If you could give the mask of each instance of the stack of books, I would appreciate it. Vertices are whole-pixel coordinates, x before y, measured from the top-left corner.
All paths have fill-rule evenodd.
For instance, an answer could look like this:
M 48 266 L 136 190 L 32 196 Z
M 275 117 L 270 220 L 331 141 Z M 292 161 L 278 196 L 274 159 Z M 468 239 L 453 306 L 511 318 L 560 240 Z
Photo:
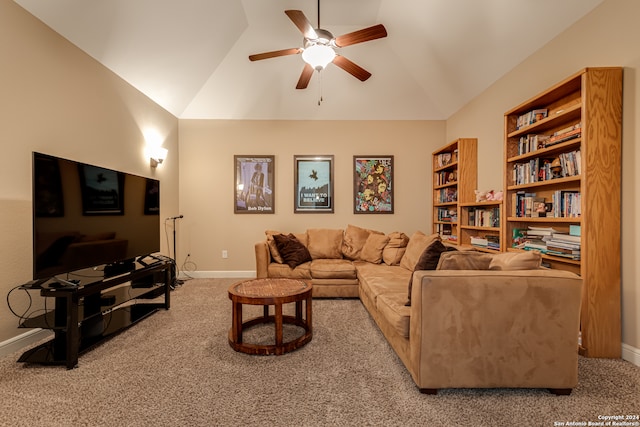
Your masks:
M 500 243 L 498 235 L 485 235 L 484 237 L 476 236 L 471 236 L 470 241 L 471 245 L 477 247 L 490 249 L 498 251 L 500 250 Z
M 513 232 L 514 237 L 513 246 L 525 250 L 537 250 L 544 254 L 572 259 L 573 260 L 580 260 L 581 248 L 580 226 L 572 225 L 569 234 L 560 232 L 550 227 L 535 227 L 531 226 L 526 230 L 514 229 Z
M 568 258 L 575 260 L 580 260 L 581 250 L 581 236 L 568 234 L 554 233 L 546 243 L 547 247 L 547 254 L 557 256 Z

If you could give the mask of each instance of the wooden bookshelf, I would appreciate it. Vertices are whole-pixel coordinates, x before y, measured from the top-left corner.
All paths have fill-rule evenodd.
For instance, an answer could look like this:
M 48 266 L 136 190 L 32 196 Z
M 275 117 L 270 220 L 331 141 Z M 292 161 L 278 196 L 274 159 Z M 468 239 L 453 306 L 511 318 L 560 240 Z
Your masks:
M 621 325 L 620 302 L 621 262 L 620 247 L 622 80 L 622 67 L 606 68 L 586 68 L 505 113 L 504 211 L 506 219 L 503 231 L 503 238 L 507 250 L 522 250 L 513 247 L 522 241 L 514 241 L 514 233 L 533 227 L 552 228 L 561 233 L 567 233 L 579 226 L 581 237 L 578 259 L 551 255 L 543 249 L 543 261 L 551 267 L 573 271 L 581 275 L 584 283 L 581 316 L 581 353 L 589 357 L 621 358 Z M 546 204 L 545 216 L 539 217 L 535 206 L 539 206 L 542 198 Z M 529 114 L 534 111 L 543 112 L 539 114 Z
M 446 145 L 433 152 L 433 233 L 439 233 L 443 240 L 451 244 L 458 244 L 460 209 L 461 202 L 474 200 L 477 178 L 477 138 L 460 138 Z
M 492 253 L 504 251 L 504 240 L 502 236 L 503 214 L 503 205 L 502 201 L 485 201 L 481 202 L 464 202 L 459 204 L 460 210 L 459 233 L 459 245 L 466 247 L 471 247 L 476 250 Z M 488 240 L 488 246 L 480 246 L 476 243 L 476 239 L 481 239 Z M 497 239 L 497 246 L 494 245 Z

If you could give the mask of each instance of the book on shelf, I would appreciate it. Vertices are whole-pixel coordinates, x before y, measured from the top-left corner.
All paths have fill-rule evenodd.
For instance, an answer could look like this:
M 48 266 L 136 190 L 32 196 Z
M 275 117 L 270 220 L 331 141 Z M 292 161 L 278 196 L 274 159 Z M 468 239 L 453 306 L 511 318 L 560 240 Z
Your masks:
M 575 190 L 557 190 L 552 195 L 554 217 L 581 217 L 581 195 L 579 191 Z
M 541 109 L 535 109 L 528 112 L 522 115 L 518 116 L 516 123 L 517 130 L 522 128 L 530 125 L 547 117 L 548 113 L 548 109 L 539 108 Z
M 476 237 L 472 236 L 470 239 L 470 241 L 471 245 L 476 246 L 483 247 L 487 247 L 489 243 L 489 241 L 485 238 L 480 237 Z
M 553 239 L 558 241 L 574 243 L 581 243 L 581 236 L 579 236 L 563 233 L 553 233 L 552 236 Z
M 527 135 L 520 137 L 518 143 L 518 155 L 526 154 L 540 149 L 545 148 L 547 142 L 550 138 L 550 135 L 528 134 Z
M 581 127 L 581 122 L 576 124 L 568 127 L 555 132 L 554 132 L 546 142 L 544 147 L 555 145 L 572 139 L 579 138 L 581 135 L 582 130 Z
M 457 189 L 455 188 L 444 188 L 439 190 L 439 197 L 438 199 L 440 203 L 448 203 L 457 202 Z
M 571 224 L 569 230 L 569 235 L 576 236 L 581 236 L 581 226 L 579 225 L 575 225 Z
M 528 238 L 522 243 L 522 248 L 526 250 L 538 250 L 542 252 L 542 253 L 546 253 L 547 249 L 546 242 L 541 239 Z

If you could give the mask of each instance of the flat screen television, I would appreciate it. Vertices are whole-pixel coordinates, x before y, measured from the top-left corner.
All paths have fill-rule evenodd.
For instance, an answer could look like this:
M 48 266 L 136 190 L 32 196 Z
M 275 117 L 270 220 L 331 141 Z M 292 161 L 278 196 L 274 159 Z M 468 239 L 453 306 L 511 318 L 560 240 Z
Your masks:
M 33 152 L 33 279 L 46 279 L 61 274 L 98 266 L 131 265 L 137 259 L 160 251 L 159 180 L 153 179 L 40 153 Z

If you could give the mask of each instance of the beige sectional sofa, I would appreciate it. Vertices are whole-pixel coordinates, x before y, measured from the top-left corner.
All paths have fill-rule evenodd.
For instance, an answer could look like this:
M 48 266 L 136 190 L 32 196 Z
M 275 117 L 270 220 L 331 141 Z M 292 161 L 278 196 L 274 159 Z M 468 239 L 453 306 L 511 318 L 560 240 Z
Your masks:
M 314 297 L 358 297 L 408 370 L 420 391 L 431 394 L 442 388 L 547 388 L 558 394 L 568 394 L 577 383 L 579 314 L 581 301 L 582 281 L 578 275 L 564 271 L 542 268 L 540 253 L 532 252 L 490 254 L 473 251 L 448 251 L 437 236 L 416 232 L 410 238 L 401 232 L 386 234 L 349 225 L 345 230 L 311 229 L 296 235 L 267 231 L 267 239 L 255 244 L 257 277 L 296 277 L 313 284 Z M 290 267 L 279 252 L 279 245 L 287 254 L 282 235 L 295 245 L 302 244 L 308 251 L 308 259 Z

